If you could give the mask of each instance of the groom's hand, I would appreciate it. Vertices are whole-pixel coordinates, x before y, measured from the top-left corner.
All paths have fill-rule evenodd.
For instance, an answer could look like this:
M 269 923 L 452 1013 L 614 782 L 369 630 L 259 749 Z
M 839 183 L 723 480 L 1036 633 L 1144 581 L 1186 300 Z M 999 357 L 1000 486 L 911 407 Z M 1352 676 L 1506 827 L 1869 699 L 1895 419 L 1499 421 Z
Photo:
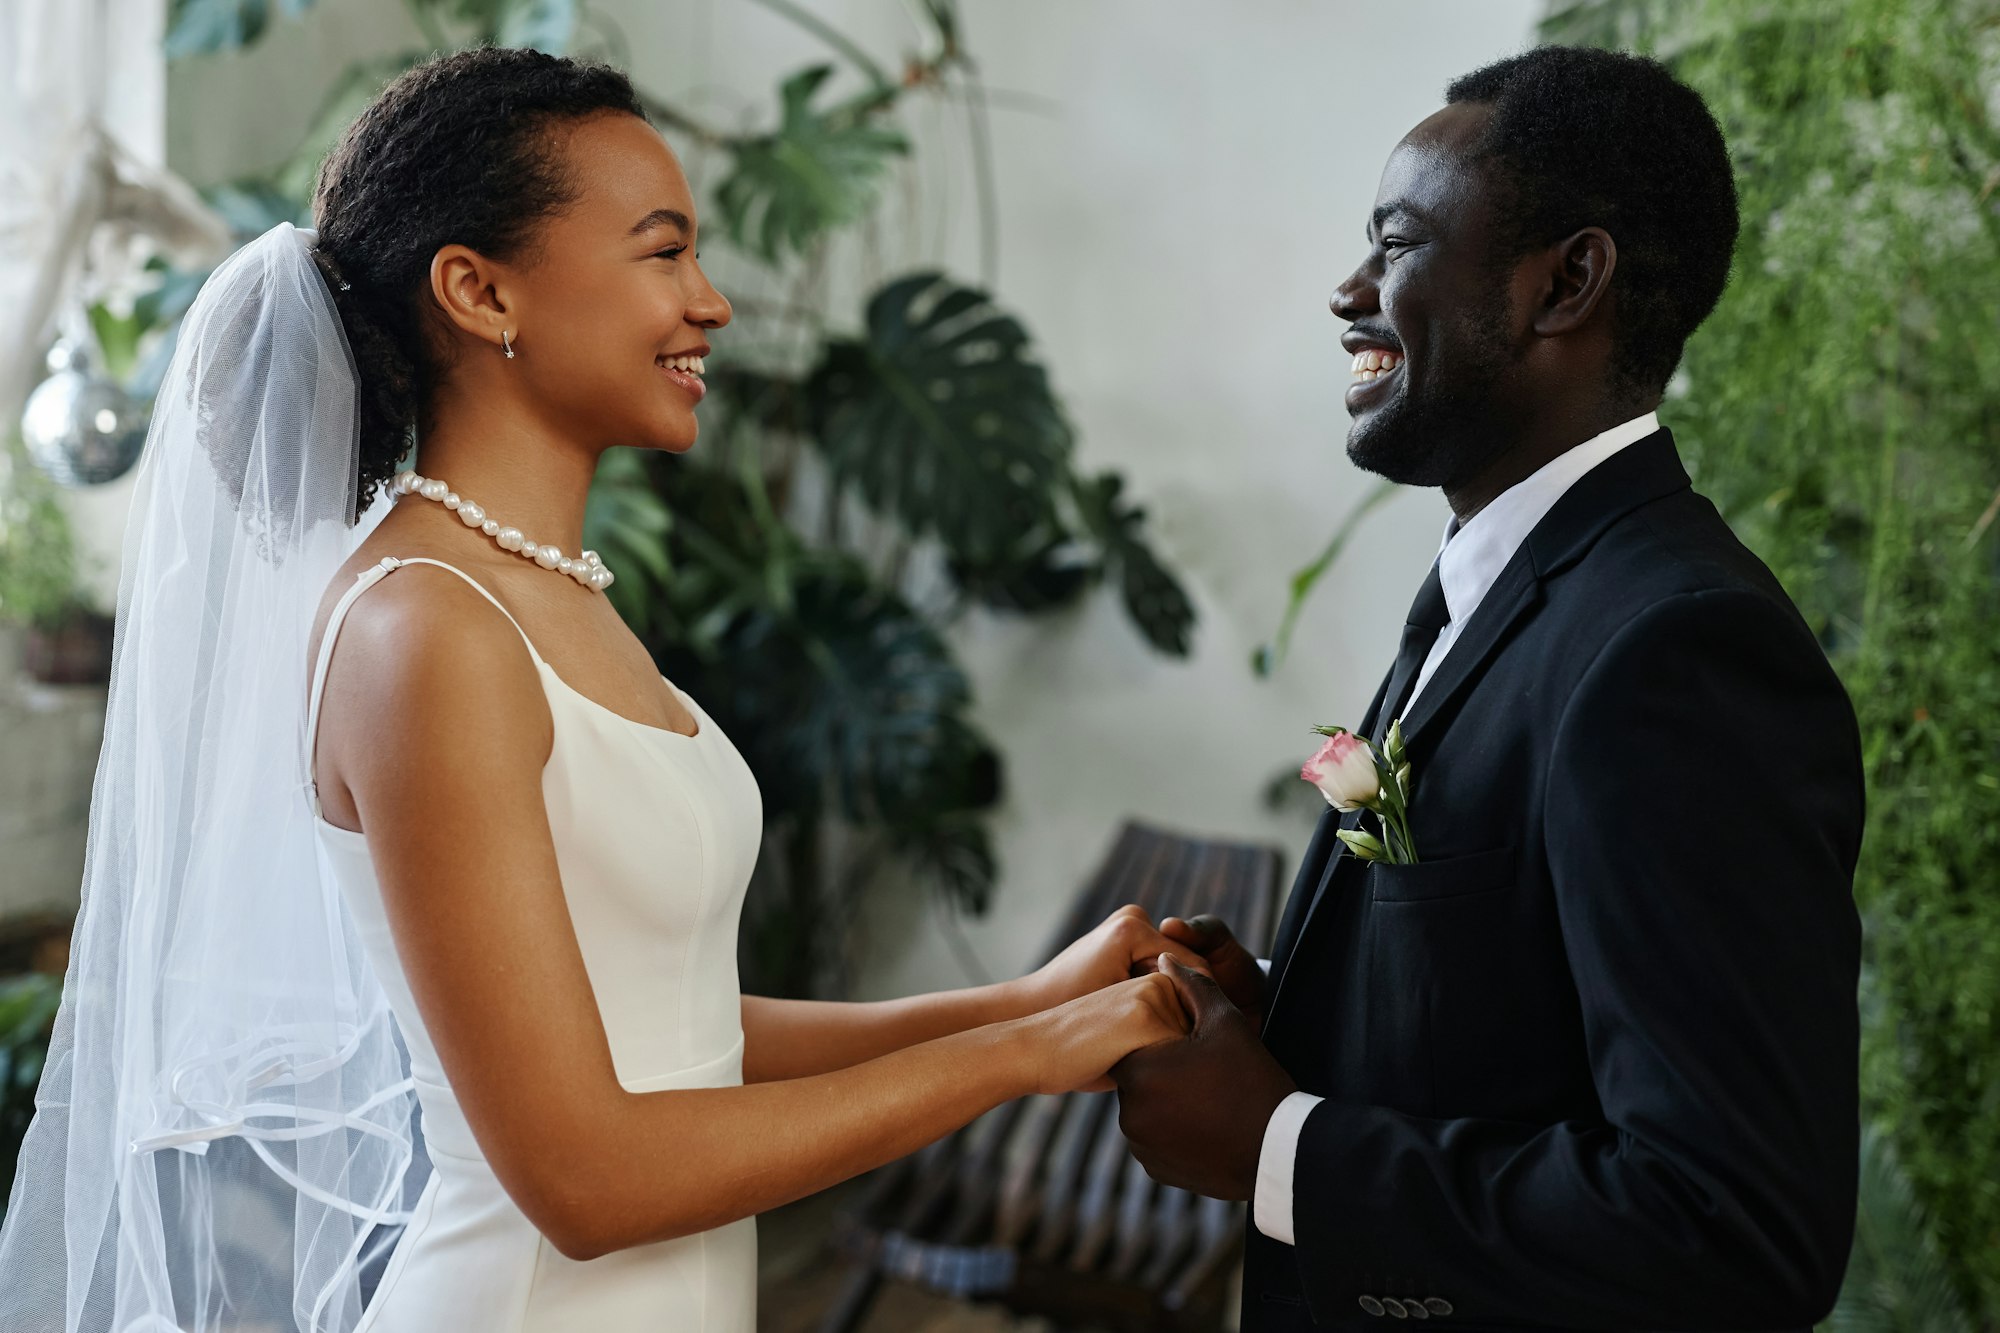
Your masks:
M 1237 941 L 1228 925 L 1216 916 L 1203 914 L 1187 919 L 1169 917 L 1162 920 L 1158 929 L 1163 936 L 1189 948 L 1202 957 L 1207 972 L 1212 975 L 1226 996 L 1260 1028 L 1265 997 L 1266 975 L 1254 954 Z
M 1264 1132 L 1273 1110 L 1297 1086 L 1260 1042 L 1251 1018 L 1227 997 L 1217 981 L 1170 958 L 1161 961 L 1194 1025 L 1186 1039 L 1137 1050 L 1110 1071 L 1119 1091 L 1120 1127 L 1139 1161 L 1156 1181 L 1218 1199 L 1245 1200 L 1253 1198 Z

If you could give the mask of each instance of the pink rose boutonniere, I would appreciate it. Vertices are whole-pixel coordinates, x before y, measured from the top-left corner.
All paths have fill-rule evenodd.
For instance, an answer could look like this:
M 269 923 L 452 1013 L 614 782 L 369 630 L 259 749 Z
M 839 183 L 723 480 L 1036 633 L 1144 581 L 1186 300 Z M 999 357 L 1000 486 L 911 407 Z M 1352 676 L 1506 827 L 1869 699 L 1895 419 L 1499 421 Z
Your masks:
M 1409 826 L 1407 806 L 1411 782 L 1411 767 L 1405 755 L 1399 718 L 1392 723 L 1381 750 L 1357 734 L 1338 726 L 1315 726 L 1314 731 L 1328 739 L 1301 769 L 1301 778 L 1315 785 L 1334 809 L 1344 812 L 1364 810 L 1375 816 L 1380 835 L 1362 829 L 1338 831 L 1336 835 L 1360 859 L 1412 865 L 1418 858 Z

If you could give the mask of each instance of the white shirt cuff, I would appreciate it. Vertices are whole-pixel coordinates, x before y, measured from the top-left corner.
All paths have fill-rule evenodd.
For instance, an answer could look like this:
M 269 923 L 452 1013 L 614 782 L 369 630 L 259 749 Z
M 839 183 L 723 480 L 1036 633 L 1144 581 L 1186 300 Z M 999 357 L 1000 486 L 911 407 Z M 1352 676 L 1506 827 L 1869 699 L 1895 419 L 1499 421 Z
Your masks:
M 1260 958 L 1256 960 L 1259 967 L 1268 978 L 1271 970 L 1271 960 L 1267 958 Z
M 1263 1235 L 1288 1245 L 1295 1245 L 1293 1184 L 1298 1142 L 1305 1122 L 1322 1098 L 1296 1091 L 1285 1098 L 1273 1112 L 1267 1124 L 1261 1148 L 1253 1204 L 1253 1221 Z

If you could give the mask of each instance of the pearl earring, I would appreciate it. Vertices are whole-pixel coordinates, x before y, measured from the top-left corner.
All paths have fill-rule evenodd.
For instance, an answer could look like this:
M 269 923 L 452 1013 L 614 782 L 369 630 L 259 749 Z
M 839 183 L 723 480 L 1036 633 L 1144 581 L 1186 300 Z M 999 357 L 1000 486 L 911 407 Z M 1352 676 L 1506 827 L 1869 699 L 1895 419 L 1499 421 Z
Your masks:
M 513 359 L 515 354 L 511 346 L 510 338 L 511 336 L 510 331 L 503 330 L 503 348 L 505 356 L 509 359 Z

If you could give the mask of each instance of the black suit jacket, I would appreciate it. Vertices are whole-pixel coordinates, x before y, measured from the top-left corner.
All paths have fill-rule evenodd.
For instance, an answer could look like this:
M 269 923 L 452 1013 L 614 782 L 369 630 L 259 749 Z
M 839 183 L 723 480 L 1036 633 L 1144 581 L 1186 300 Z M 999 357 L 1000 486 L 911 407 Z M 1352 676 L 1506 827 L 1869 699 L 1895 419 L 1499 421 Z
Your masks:
M 1831 1308 L 1850 1252 L 1856 1193 L 1859 923 L 1851 893 L 1864 809 L 1859 739 L 1852 707 L 1814 637 L 1774 578 L 1691 485 L 1664 430 L 1624 449 L 1578 481 L 1535 529 L 1487 595 L 1403 722 L 1414 774 L 1410 824 L 1423 861 L 1411 866 L 1368 865 L 1340 852 L 1330 811 L 1312 841 L 1278 930 L 1264 1039 L 1303 1090 L 1325 1097 L 1301 1131 L 1294 1180 L 1295 1248 L 1249 1231 L 1242 1328 L 1256 1332 L 1421 1321 L 1444 1328 L 1804 1329 Z

